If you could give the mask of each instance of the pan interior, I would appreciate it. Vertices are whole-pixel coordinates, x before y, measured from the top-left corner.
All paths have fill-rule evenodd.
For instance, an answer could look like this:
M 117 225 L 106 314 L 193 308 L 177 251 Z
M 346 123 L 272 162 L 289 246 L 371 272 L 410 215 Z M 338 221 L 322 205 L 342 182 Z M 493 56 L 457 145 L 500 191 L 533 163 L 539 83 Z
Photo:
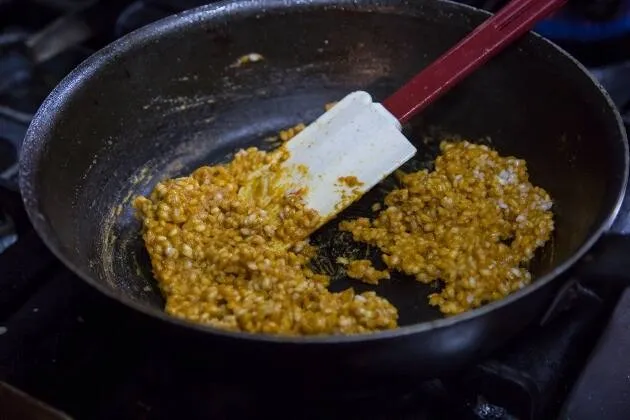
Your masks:
M 234 151 L 247 146 L 274 147 L 266 138 L 299 122 L 310 122 L 323 112 L 323 105 L 359 88 L 382 100 L 481 21 L 484 16 L 458 6 L 427 0 L 404 5 L 398 2 L 369 2 L 371 6 L 323 7 L 324 2 L 275 8 L 257 1 L 225 14 L 199 13 L 196 19 L 144 33 L 109 49 L 105 56 L 94 58 L 97 67 L 85 66 L 83 76 L 65 97 L 45 137 L 46 152 L 41 154 L 34 189 L 54 245 L 80 270 L 100 284 L 133 298 L 138 304 L 159 307 L 164 304 L 155 284 L 130 203 L 135 194 L 147 194 L 160 179 L 187 174 L 200 165 L 226 161 Z M 532 182 L 547 189 L 554 200 L 556 227 L 553 240 L 538 254 L 531 268 L 538 278 L 571 256 L 606 219 L 621 188 L 624 150 L 616 122 L 603 96 L 589 78 L 569 59 L 531 35 L 479 71 L 413 121 L 406 131 L 420 152 L 408 166 L 418 169 L 432 165 L 441 137 L 455 135 L 475 142 L 487 142 L 501 153 L 527 159 Z M 440 318 L 439 312 L 428 305 L 426 296 L 436 289 L 403 277 L 395 277 L 375 289 L 399 308 L 401 326 Z M 374 251 L 356 243 L 337 231 L 333 221 L 312 238 L 323 247 L 314 265 L 334 276 L 333 290 L 352 286 L 359 290 L 373 288 L 345 278 L 334 261 L 338 255 L 375 256 Z M 393 185 L 388 180 L 342 214 L 343 219 L 370 214 L 369 207 Z M 264 60 L 235 66 L 240 56 L 258 53 Z

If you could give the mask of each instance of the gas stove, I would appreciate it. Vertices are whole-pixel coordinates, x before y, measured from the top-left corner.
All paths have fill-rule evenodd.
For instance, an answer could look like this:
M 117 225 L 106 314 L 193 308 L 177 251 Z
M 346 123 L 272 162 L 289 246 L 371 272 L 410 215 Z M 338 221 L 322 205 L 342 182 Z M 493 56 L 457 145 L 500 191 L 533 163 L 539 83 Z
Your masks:
M 311 383 L 307 392 L 295 390 L 294 384 L 275 384 L 263 389 L 249 385 L 240 375 L 217 376 L 212 368 L 221 361 L 191 359 L 184 350 L 164 340 L 141 316 L 105 298 L 80 281 L 50 254 L 30 225 L 22 207 L 17 184 L 17 160 L 22 138 L 38 105 L 65 74 L 95 50 L 131 30 L 178 11 L 206 2 L 195 0 L 89 1 L 71 0 L 0 1 L 0 419 L 63 418 L 117 419 L 299 417 L 305 418 L 496 419 L 618 419 L 625 418 L 630 402 L 626 395 L 629 386 L 630 364 L 623 363 L 630 352 L 630 291 L 604 287 L 588 288 L 569 280 L 544 318 L 486 359 L 451 376 L 413 383 L 381 383 L 333 395 Z M 581 59 L 608 90 L 630 125 L 630 26 L 623 32 L 628 2 L 600 1 L 597 6 L 577 6 L 543 24 L 538 29 Z M 469 4 L 494 10 L 503 2 L 469 0 Z

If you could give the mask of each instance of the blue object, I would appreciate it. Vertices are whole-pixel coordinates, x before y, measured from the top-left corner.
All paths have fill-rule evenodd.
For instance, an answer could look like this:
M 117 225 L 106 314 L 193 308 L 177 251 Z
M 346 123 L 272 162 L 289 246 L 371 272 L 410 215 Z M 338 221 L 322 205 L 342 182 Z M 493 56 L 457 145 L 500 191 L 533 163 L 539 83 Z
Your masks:
M 535 29 L 539 34 L 552 40 L 576 41 L 587 42 L 605 41 L 613 38 L 617 38 L 625 36 L 630 36 L 630 0 L 626 0 L 623 6 L 623 11 L 613 20 L 602 22 L 594 22 L 582 20 L 577 20 L 566 13 L 561 13 L 553 17 L 538 24 Z

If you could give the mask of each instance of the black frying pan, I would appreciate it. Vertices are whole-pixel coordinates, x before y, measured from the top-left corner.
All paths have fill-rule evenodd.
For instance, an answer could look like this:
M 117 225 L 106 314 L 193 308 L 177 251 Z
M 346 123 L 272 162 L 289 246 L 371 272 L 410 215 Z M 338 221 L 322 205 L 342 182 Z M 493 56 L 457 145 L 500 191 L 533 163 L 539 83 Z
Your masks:
M 537 257 L 531 267 L 537 279 L 533 284 L 503 300 L 446 320 L 426 302 L 431 288 L 405 278 L 394 278 L 376 289 L 399 307 L 401 328 L 372 335 L 292 338 L 226 332 L 174 319 L 162 313 L 162 301 L 151 275 L 129 198 L 149 191 L 161 179 L 187 173 L 199 165 L 224 161 L 236 149 L 251 145 L 270 146 L 260 140 L 298 122 L 309 122 L 321 113 L 324 104 L 362 88 L 383 99 L 487 17 L 480 11 L 447 2 L 428 0 L 316 0 L 310 1 L 256 0 L 220 3 L 177 15 L 136 31 L 95 54 L 72 73 L 54 90 L 39 110 L 27 134 L 21 156 L 21 189 L 30 217 L 48 246 L 80 277 L 106 295 L 158 322 L 166 337 L 174 333 L 186 350 L 202 349 L 209 359 L 242 366 L 272 368 L 274 373 L 295 371 L 339 380 L 356 374 L 439 375 L 497 347 L 543 312 L 566 272 L 598 241 L 609 263 L 585 265 L 592 275 L 605 272 L 613 278 L 630 272 L 628 259 L 618 257 L 630 251 L 628 238 L 608 232 L 622 203 L 628 175 L 628 145 L 622 123 L 608 96 L 578 63 L 550 43 L 534 35 L 527 36 L 417 118 L 406 129 L 420 151 L 412 166 L 427 167 L 435 157 L 440 137 L 450 133 L 474 140 L 490 137 L 496 150 L 527 159 L 533 182 L 546 188 L 555 200 L 556 231 L 552 241 Z M 357 247 L 330 224 L 314 236 L 324 249 L 315 265 L 337 277 L 331 287 L 338 289 L 354 284 L 339 276 L 331 262 L 342 248 Z M 265 61 L 237 68 L 231 67 L 240 55 L 254 52 L 264 55 Z M 377 191 L 347 211 L 342 217 L 355 217 L 381 193 Z

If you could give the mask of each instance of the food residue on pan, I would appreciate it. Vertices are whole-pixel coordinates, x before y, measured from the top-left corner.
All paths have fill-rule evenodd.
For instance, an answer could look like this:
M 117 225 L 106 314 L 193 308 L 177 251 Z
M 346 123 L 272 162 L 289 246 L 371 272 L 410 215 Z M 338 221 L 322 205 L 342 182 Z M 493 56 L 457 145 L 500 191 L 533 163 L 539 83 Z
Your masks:
M 232 161 L 221 165 L 200 167 L 189 176 L 161 181 L 148 197 L 136 197 L 134 206 L 143 224 L 143 236 L 159 286 L 166 299 L 166 311 L 171 315 L 220 328 L 257 333 L 299 335 L 368 333 L 397 327 L 397 308 L 373 291 L 358 294 L 352 288 L 334 294 L 327 289 L 331 278 L 313 270 L 309 263 L 318 250 L 308 242 L 308 233 L 321 222 L 320 215 L 304 206 L 304 191 L 275 191 L 271 194 L 238 194 L 250 180 L 249 175 L 267 165 L 271 174 L 277 173 L 280 163 L 288 157 L 286 142 L 304 128 L 303 124 L 279 133 L 284 144 L 271 153 L 252 148 L 238 152 Z M 553 227 L 550 197 L 544 190 L 529 183 L 526 162 L 512 157 L 502 157 L 493 149 L 464 141 L 443 142 L 433 170 L 398 174 L 399 186 L 388 194 L 383 203 L 372 204 L 374 219 L 362 218 L 340 222 L 340 230 L 350 232 L 355 240 L 369 244 L 380 250 L 386 270 L 377 270 L 369 260 L 337 259 L 349 277 L 374 285 L 388 280 L 396 272 L 407 274 L 424 283 L 440 280 L 444 287 L 429 297 L 430 303 L 446 314 L 456 314 L 502 298 L 530 283 L 531 275 L 525 267 L 534 254 L 550 237 Z M 356 188 L 362 182 L 349 175 L 339 180 L 344 186 Z
M 302 131 L 306 128 L 305 124 L 301 123 L 298 124 L 285 130 L 280 131 L 279 135 L 280 141 L 285 142 L 296 136 L 296 135 Z
M 356 260 L 348 262 L 346 268 L 346 274 L 351 278 L 359 280 L 367 284 L 378 285 L 380 280 L 390 278 L 390 273 L 386 270 L 378 270 L 374 268 L 371 261 L 366 259 L 362 260 Z
M 257 53 L 250 53 L 242 56 L 237 59 L 230 67 L 235 68 L 240 67 L 246 64 L 258 62 L 264 60 L 264 58 L 261 54 Z

